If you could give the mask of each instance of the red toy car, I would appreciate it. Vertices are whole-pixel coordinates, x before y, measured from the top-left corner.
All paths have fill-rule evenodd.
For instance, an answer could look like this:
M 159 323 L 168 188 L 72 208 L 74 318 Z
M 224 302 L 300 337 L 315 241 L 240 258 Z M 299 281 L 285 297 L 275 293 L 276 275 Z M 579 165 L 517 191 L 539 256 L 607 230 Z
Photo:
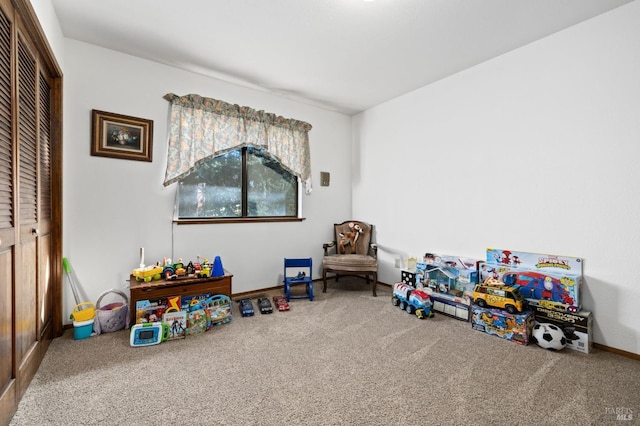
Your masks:
M 274 296 L 273 299 L 274 303 L 277 307 L 279 311 L 288 311 L 289 309 L 289 305 L 285 297 L 283 296 Z

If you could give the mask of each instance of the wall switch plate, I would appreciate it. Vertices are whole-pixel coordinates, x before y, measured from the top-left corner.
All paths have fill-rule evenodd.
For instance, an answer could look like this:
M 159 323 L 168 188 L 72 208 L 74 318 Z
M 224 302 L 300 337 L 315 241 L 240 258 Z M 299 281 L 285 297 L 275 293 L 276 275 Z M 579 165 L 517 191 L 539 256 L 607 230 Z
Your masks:
M 323 186 L 329 186 L 330 182 L 330 173 L 328 172 L 320 172 L 320 185 Z

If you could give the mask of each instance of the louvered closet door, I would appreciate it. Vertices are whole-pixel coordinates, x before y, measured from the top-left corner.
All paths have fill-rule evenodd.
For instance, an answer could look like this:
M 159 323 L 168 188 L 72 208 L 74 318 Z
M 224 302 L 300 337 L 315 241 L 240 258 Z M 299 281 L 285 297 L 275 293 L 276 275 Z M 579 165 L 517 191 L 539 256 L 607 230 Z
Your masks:
M 15 305 L 16 357 L 20 364 L 38 341 L 37 322 L 37 284 L 38 257 L 37 252 L 38 233 L 37 212 L 38 191 L 37 166 L 37 139 L 36 62 L 24 41 L 19 36 L 18 41 L 18 182 L 19 239 L 17 249 L 15 293 L 16 301 Z
M 43 358 L 51 338 L 62 334 L 61 301 L 62 220 L 61 199 L 62 177 L 61 126 L 62 122 L 61 107 L 62 75 L 48 49 L 28 0 L 0 0 L 0 425 L 8 423 Z
M 37 242 L 38 276 L 37 280 L 38 292 L 37 296 L 38 302 L 38 309 L 37 326 L 40 340 L 47 328 L 52 326 L 53 305 L 52 272 L 50 267 L 52 244 L 51 238 L 52 228 L 52 214 L 51 153 L 51 87 L 43 73 L 39 73 L 38 110 L 38 121 L 39 125 L 38 144 L 38 206 L 37 217 L 38 227 Z
M 13 307 L 12 276 L 14 257 L 14 246 L 16 240 L 14 214 L 15 210 L 14 201 L 14 170 L 13 161 L 14 153 L 12 139 L 12 105 L 11 86 L 12 78 L 11 55 L 11 24 L 4 12 L 0 8 L 0 394 L 4 393 L 11 385 L 13 380 L 13 353 L 12 328 Z

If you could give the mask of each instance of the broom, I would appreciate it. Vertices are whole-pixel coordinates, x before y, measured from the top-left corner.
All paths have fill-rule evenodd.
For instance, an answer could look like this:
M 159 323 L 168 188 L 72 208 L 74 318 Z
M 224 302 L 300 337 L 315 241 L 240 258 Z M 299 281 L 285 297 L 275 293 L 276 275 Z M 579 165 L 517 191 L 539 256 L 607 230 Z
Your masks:
M 66 257 L 63 260 L 63 267 L 65 271 L 65 277 L 66 277 L 75 299 L 76 305 L 73 312 L 71 313 L 70 318 L 76 321 L 86 321 L 95 317 L 95 308 L 92 302 L 81 302 L 78 293 L 76 281 L 76 278 L 71 268 L 70 263 Z M 77 313 L 84 310 L 88 310 L 80 315 Z

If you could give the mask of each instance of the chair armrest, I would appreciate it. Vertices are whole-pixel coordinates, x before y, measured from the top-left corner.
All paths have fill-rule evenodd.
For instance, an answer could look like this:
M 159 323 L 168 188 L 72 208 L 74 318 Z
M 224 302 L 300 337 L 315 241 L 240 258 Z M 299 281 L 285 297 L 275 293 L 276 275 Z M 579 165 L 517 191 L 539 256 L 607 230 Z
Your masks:
M 324 256 L 328 256 L 328 249 L 335 247 L 336 243 L 335 241 L 331 241 L 333 242 L 328 242 L 323 244 Z
M 370 246 L 370 250 L 372 254 L 372 258 L 373 257 L 377 259 L 377 252 L 378 248 L 377 244 L 373 243 L 371 243 Z

